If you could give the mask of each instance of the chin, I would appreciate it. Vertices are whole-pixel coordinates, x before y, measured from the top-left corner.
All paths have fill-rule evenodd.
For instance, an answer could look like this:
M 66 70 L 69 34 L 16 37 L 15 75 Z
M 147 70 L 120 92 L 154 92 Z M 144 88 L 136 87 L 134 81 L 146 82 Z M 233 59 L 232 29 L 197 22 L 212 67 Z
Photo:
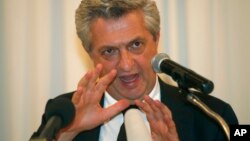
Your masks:
M 130 101 L 138 100 L 142 100 L 144 97 L 145 96 L 141 94 L 139 95 L 138 93 L 134 94 L 129 93 L 129 95 L 124 95 L 124 97 Z

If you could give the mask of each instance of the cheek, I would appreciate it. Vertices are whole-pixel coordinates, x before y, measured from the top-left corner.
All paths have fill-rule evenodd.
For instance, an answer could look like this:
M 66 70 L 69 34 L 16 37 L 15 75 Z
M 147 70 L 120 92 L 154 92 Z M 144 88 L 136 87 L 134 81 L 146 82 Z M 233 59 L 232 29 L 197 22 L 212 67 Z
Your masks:
M 92 60 L 95 66 L 98 64 L 102 64 L 103 66 L 103 72 L 105 72 L 104 74 L 110 71 L 115 68 L 115 67 L 117 63 L 117 59 L 111 60 L 108 61 L 103 58 L 99 55 L 93 54 L 91 57 Z
M 136 65 L 140 70 L 141 71 L 145 73 L 145 72 L 149 72 L 150 70 L 149 69 L 151 68 L 151 64 L 149 59 L 147 58 L 149 57 L 145 57 L 143 54 L 143 56 L 136 58 L 136 64 L 138 65 Z
M 144 52 L 143 56 L 143 60 L 142 61 L 146 67 L 147 66 L 149 68 L 151 68 L 151 61 L 153 57 L 157 54 L 157 49 L 153 47 L 151 47 L 151 48 Z
M 106 61 L 103 61 L 97 57 L 95 56 L 91 56 L 92 62 L 93 60 L 94 67 L 98 64 L 102 64 L 103 68 L 99 77 L 102 77 L 110 71 L 112 69 L 108 69 L 111 68 L 110 65 L 111 67 L 110 63 L 104 62 Z
M 152 50 L 145 52 L 146 53 L 142 56 L 144 57 L 141 57 L 140 61 L 138 61 L 140 64 L 140 66 L 142 70 L 144 73 L 145 76 L 146 74 L 146 77 L 150 77 L 150 76 L 154 75 L 155 72 L 154 71 L 151 64 L 151 60 L 157 53 L 157 51 L 155 50 Z
M 108 73 L 113 69 L 116 69 L 116 62 L 114 61 L 101 61 L 103 62 L 98 62 L 103 65 L 102 75 L 104 75 Z

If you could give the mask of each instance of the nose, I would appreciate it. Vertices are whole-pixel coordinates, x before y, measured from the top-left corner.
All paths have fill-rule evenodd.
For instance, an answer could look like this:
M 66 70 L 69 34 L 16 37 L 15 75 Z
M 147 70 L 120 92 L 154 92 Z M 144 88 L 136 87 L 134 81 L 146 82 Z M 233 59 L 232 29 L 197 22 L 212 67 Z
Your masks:
M 129 51 L 125 50 L 127 51 L 121 51 L 119 63 L 119 68 L 124 71 L 131 71 L 134 64 L 134 59 L 132 55 Z

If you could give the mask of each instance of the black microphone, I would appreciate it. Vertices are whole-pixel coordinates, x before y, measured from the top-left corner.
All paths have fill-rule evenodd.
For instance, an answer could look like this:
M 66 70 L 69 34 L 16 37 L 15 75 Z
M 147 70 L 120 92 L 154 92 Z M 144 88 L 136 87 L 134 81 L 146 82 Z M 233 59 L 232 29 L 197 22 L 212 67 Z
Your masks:
M 164 73 L 171 76 L 175 82 L 176 81 L 178 83 L 179 87 L 186 89 L 192 88 L 197 90 L 203 93 L 208 94 L 212 92 L 214 87 L 214 86 L 213 82 L 207 79 L 191 70 L 182 66 L 171 60 L 170 59 L 168 55 L 164 53 L 160 53 L 156 55 L 151 61 L 152 66 L 155 72 L 160 73 Z
M 47 103 L 45 110 L 45 119 L 47 123 L 46 124 L 44 128 L 40 134 L 38 138 L 41 139 L 46 139 L 47 141 L 51 141 L 53 140 L 60 129 L 66 126 L 74 119 L 75 113 L 75 109 L 73 104 L 71 101 L 71 100 L 64 98 L 55 98 L 57 99 L 49 100 Z

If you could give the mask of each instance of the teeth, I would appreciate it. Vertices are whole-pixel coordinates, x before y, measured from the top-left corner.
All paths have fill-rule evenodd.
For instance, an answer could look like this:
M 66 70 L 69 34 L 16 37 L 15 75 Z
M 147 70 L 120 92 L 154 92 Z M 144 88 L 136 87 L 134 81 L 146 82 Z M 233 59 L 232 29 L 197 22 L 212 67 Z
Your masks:
M 125 82 L 127 83 L 135 81 L 137 77 L 136 73 L 135 75 L 121 76 L 120 79 Z

